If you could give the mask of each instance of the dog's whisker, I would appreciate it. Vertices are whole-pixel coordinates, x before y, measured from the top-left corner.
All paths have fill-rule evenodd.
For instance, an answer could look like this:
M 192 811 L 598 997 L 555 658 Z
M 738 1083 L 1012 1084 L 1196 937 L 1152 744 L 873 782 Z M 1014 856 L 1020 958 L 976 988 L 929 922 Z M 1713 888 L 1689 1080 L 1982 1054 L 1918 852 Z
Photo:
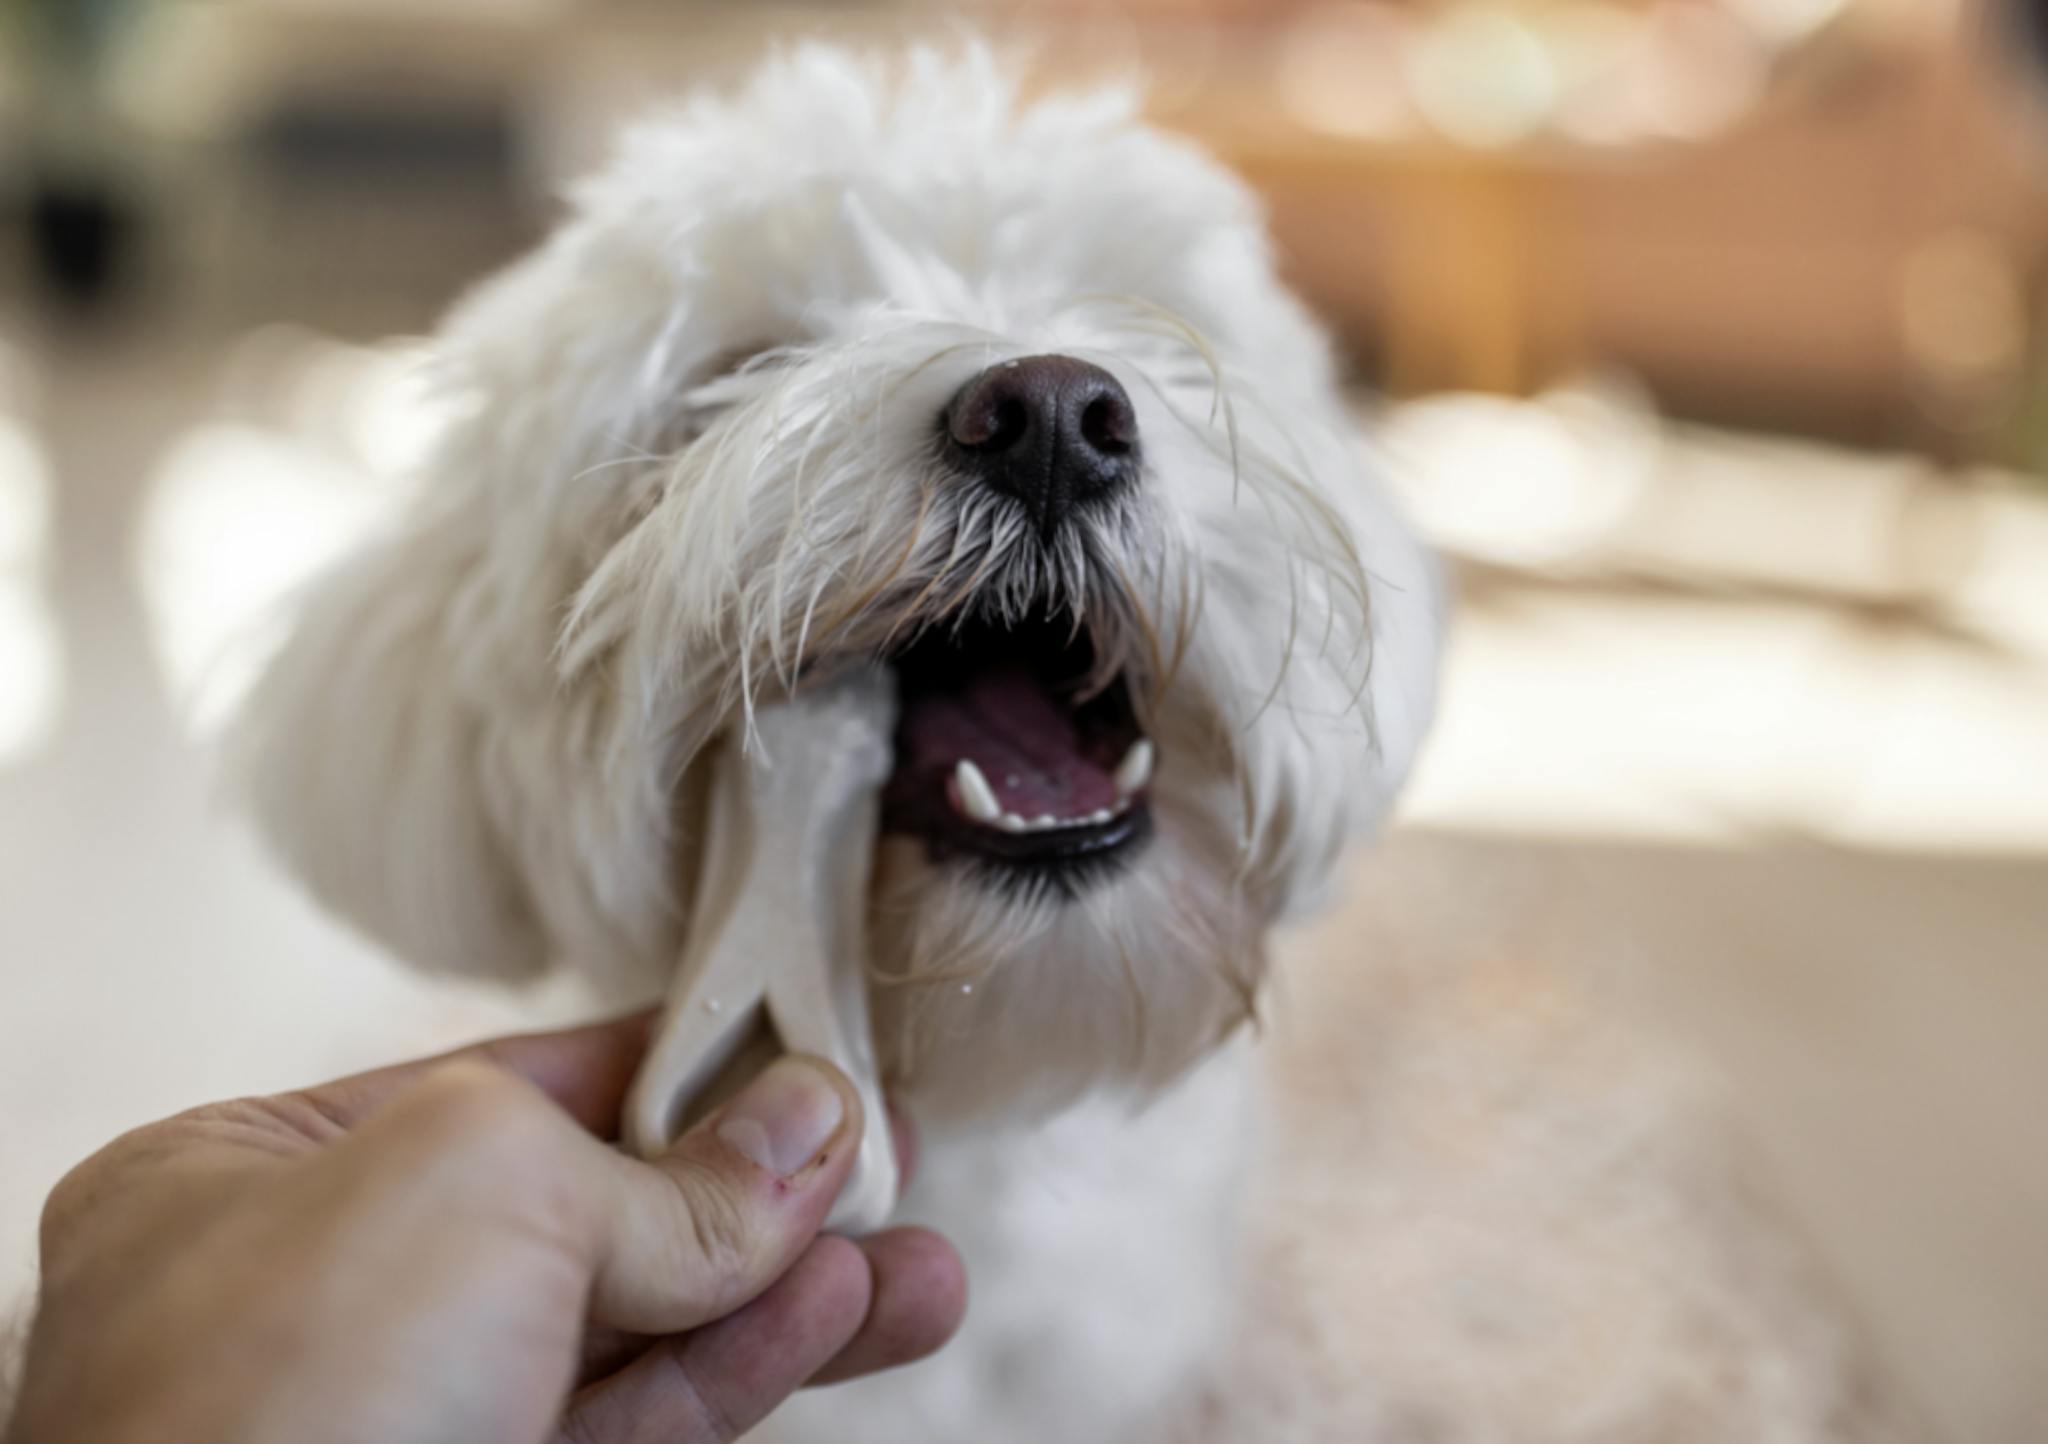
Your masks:
M 627 467 L 658 467 L 668 459 L 643 452 L 635 451 L 630 454 L 593 463 L 572 474 L 570 481 L 572 486 L 608 472 Z

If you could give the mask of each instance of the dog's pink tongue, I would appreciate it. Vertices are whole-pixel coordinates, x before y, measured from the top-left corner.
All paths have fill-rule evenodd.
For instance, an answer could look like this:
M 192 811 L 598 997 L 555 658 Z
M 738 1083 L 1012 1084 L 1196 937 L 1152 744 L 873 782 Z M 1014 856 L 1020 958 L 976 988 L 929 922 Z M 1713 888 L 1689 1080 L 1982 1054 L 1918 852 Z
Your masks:
M 959 760 L 970 760 L 981 770 L 1002 809 L 1025 818 L 1082 816 L 1115 804 L 1118 796 L 1112 768 L 1084 755 L 1071 710 L 1023 666 L 999 666 L 975 674 L 960 691 L 923 696 L 907 707 L 899 728 L 899 746 L 911 755 L 899 758 L 899 769 L 907 763 L 922 775 L 948 776 Z

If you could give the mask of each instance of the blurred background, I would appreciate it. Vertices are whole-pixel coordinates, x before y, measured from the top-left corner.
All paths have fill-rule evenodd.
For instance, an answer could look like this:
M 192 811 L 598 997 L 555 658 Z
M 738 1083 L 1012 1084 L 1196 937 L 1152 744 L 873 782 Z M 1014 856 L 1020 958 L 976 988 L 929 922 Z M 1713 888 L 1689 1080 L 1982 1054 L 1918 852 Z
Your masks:
M 1742 1132 L 1934 1436 L 1968 1444 L 2048 1439 L 2048 487 L 2048 28 L 1991 0 L 1062 0 L 970 7 L 570 0 L 0 0 L 0 1301 L 28 1287 L 38 1201 L 65 1166 L 129 1124 L 214 1096 L 283 1086 L 493 1027 L 576 1011 L 566 988 L 516 997 L 419 981 L 312 912 L 213 801 L 205 740 L 245 678 L 270 603 L 398 498 L 435 418 L 418 385 L 419 337 L 462 286 L 546 228 L 560 183 L 600 153 L 613 120 L 694 82 L 728 78 L 773 40 L 818 33 L 885 38 L 975 24 L 1027 42 L 1043 79 L 1142 71 L 1158 118 L 1214 147 L 1266 196 L 1285 268 L 1339 336 L 1366 429 L 1411 511 L 1454 565 L 1462 601 L 1438 735 L 1380 864 L 1452 879 L 1475 912 L 1540 906 L 1551 961 L 1585 971 L 1723 1076 Z M 1296 994 L 1343 998 L 1328 946 L 1303 946 Z

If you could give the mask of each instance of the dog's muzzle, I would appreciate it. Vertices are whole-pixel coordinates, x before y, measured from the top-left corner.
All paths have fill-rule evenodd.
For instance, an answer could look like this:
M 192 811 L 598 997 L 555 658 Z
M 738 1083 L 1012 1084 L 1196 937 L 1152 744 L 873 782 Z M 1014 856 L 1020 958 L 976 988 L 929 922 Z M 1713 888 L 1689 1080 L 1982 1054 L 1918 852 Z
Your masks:
M 1138 854 L 1151 833 L 1150 790 L 1158 757 L 1137 716 L 1128 677 L 1102 674 L 1093 633 L 1066 615 L 1004 616 L 974 612 L 924 631 L 884 658 L 896 675 L 899 705 L 894 766 L 883 794 L 883 829 L 923 839 L 935 859 L 970 858 L 995 876 L 1051 884 L 1070 893 Z M 1139 459 L 1137 418 L 1125 389 L 1106 370 L 1070 356 L 1040 355 L 1005 362 L 976 375 L 955 395 L 941 419 L 942 445 L 963 483 L 996 492 L 1019 507 L 1048 545 L 1068 526 L 1137 484 Z
M 1139 463 L 1137 419 L 1126 391 L 1108 371 L 1074 357 L 1040 355 L 1006 361 L 977 375 L 952 399 L 943 418 L 946 447 L 956 468 L 976 482 L 1019 503 L 1042 537 L 1050 538 L 1069 517 L 1136 485 Z

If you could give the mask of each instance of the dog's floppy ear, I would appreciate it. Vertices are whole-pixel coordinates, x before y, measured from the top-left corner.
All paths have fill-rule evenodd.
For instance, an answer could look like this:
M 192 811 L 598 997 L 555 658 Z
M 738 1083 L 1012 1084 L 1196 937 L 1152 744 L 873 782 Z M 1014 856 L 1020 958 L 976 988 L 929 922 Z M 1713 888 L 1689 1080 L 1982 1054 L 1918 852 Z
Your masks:
M 448 509 L 421 514 L 315 583 L 304 596 L 295 629 L 244 708 L 233 742 L 236 782 L 271 844 L 321 901 L 406 958 L 426 966 L 503 977 L 532 973 L 544 964 L 546 948 L 520 877 L 502 845 L 486 775 L 485 713 L 467 693 L 471 666 L 458 633 L 464 593 L 475 585 L 483 541 L 479 528 Z
M 532 974 L 556 960 L 571 962 L 601 989 L 635 997 L 657 983 L 680 934 L 675 827 L 685 764 L 637 729 L 643 710 L 621 702 L 602 664 L 565 676 L 558 648 L 578 590 L 607 550 L 650 506 L 660 469 L 619 465 L 657 443 L 673 398 L 727 336 L 700 321 L 685 283 L 660 269 L 654 244 L 586 218 L 473 293 L 451 315 L 437 348 L 434 376 L 449 415 L 415 503 L 386 535 L 313 583 L 300 597 L 294 628 L 244 707 L 229 743 L 230 780 L 275 849 L 320 901 L 415 965 L 502 978 Z

